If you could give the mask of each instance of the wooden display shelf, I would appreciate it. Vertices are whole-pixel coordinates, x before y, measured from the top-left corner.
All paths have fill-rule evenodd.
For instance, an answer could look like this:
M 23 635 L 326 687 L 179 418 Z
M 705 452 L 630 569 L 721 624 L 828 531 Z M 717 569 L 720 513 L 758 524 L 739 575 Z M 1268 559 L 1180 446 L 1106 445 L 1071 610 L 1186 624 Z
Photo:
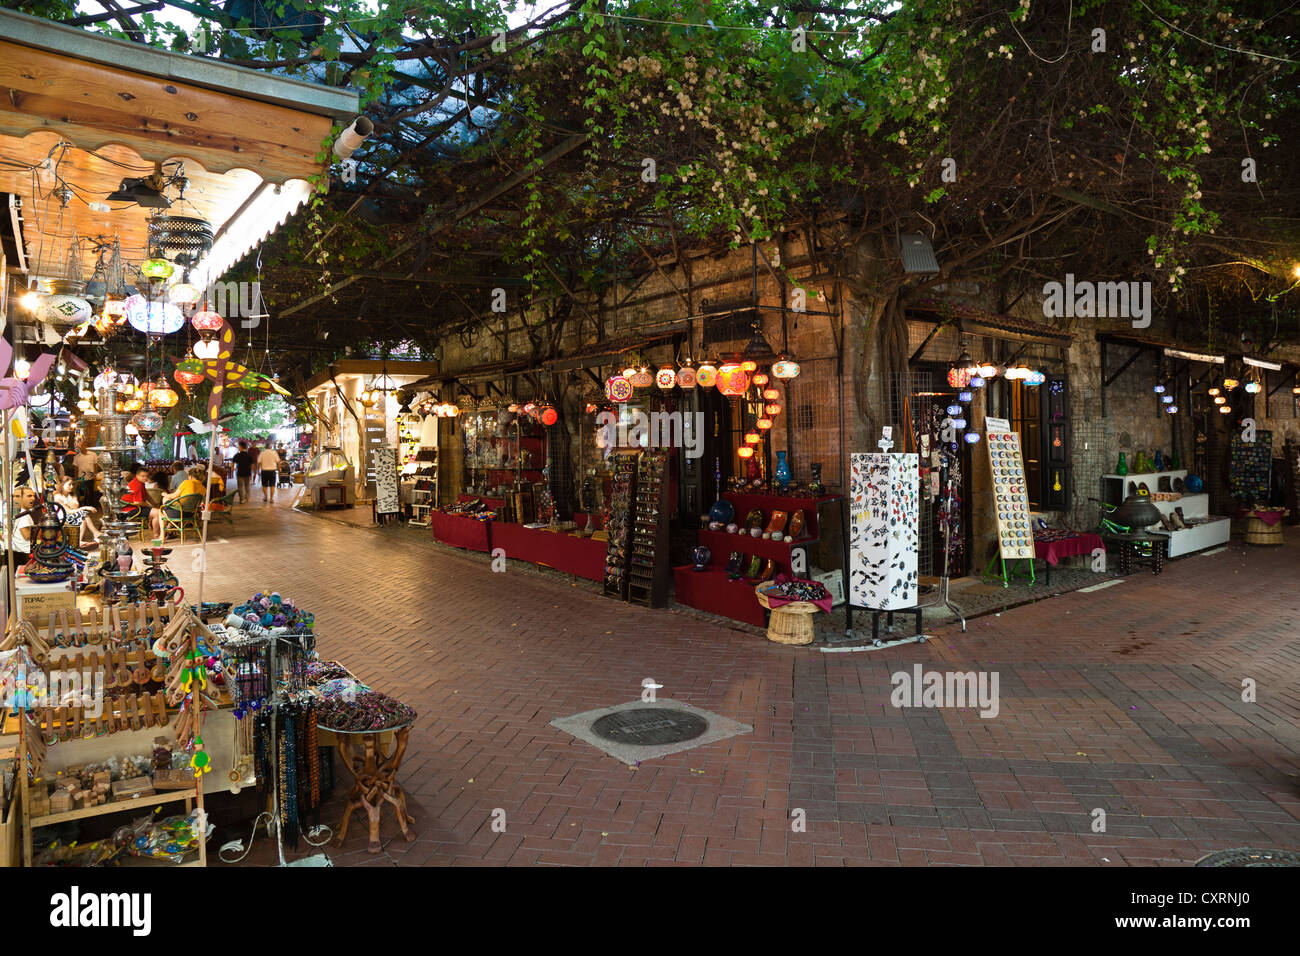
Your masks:
M 112 801 L 93 806 L 31 818 L 29 824 L 32 830 L 71 821 L 116 812 L 144 807 L 153 808 L 165 803 L 196 800 L 196 791 L 184 790 L 157 795 Z

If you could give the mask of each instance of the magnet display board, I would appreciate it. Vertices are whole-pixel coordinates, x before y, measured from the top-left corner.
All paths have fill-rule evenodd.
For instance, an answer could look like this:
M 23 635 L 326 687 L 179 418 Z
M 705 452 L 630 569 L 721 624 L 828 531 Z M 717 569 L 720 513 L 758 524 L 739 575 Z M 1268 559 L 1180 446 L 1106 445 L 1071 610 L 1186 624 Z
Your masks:
M 850 603 L 855 607 L 876 610 L 898 610 L 916 607 L 918 600 L 919 463 L 917 454 L 860 453 L 850 455 Z
M 992 473 L 992 490 L 1000 553 L 1003 560 L 1034 559 L 1035 553 L 1029 502 L 1019 435 L 1012 431 L 1007 420 L 989 417 L 986 421 L 986 440 Z

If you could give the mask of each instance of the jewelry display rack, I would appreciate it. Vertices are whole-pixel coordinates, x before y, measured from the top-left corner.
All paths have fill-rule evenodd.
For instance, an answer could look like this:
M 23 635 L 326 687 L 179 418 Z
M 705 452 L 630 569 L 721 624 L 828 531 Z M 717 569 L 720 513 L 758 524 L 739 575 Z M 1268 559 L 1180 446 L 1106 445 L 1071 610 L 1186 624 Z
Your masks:
M 665 452 L 646 451 L 641 454 L 632 514 L 632 529 L 629 551 L 627 598 L 630 602 L 657 608 L 666 606 L 669 574 L 668 483 L 665 479 L 667 456 Z
M 603 588 L 603 594 L 627 600 L 629 591 L 628 575 L 631 532 L 635 514 L 635 500 L 639 452 L 626 452 L 613 455 L 613 470 L 614 474 L 611 501 L 619 506 L 618 510 L 611 509 L 608 531 L 606 565 Z

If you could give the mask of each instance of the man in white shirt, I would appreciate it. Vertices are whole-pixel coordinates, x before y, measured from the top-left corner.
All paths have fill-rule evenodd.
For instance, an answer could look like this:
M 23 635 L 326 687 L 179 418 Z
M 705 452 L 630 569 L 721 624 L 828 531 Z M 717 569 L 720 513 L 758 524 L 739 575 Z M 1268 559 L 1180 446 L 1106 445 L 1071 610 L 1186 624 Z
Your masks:
M 280 458 L 274 449 L 269 445 L 258 454 L 257 463 L 260 474 L 264 502 L 274 503 L 274 495 L 278 478 L 278 473 Z
M 12 537 L 8 546 L 14 553 L 14 567 L 19 568 L 28 562 L 31 556 L 32 538 L 34 530 L 34 520 L 31 514 L 21 514 L 32 508 L 36 502 L 36 493 L 30 487 L 21 487 L 15 490 L 13 498 L 13 514 L 22 516 L 14 518 Z

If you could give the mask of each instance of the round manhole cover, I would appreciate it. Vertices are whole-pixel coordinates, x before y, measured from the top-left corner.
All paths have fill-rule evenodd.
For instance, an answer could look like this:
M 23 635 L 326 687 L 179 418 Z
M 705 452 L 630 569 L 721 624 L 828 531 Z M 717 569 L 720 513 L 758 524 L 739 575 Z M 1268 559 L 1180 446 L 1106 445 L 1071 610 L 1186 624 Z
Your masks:
M 600 717 L 592 725 L 592 732 L 604 739 L 624 744 L 641 745 L 654 745 L 678 743 L 691 740 L 704 734 L 708 728 L 707 721 L 697 715 L 678 710 L 665 708 L 636 708 L 617 712 Z
M 1249 848 L 1240 848 L 1214 852 L 1197 861 L 1196 866 L 1201 867 L 1300 867 L 1300 852 L 1283 850 L 1268 850 Z

